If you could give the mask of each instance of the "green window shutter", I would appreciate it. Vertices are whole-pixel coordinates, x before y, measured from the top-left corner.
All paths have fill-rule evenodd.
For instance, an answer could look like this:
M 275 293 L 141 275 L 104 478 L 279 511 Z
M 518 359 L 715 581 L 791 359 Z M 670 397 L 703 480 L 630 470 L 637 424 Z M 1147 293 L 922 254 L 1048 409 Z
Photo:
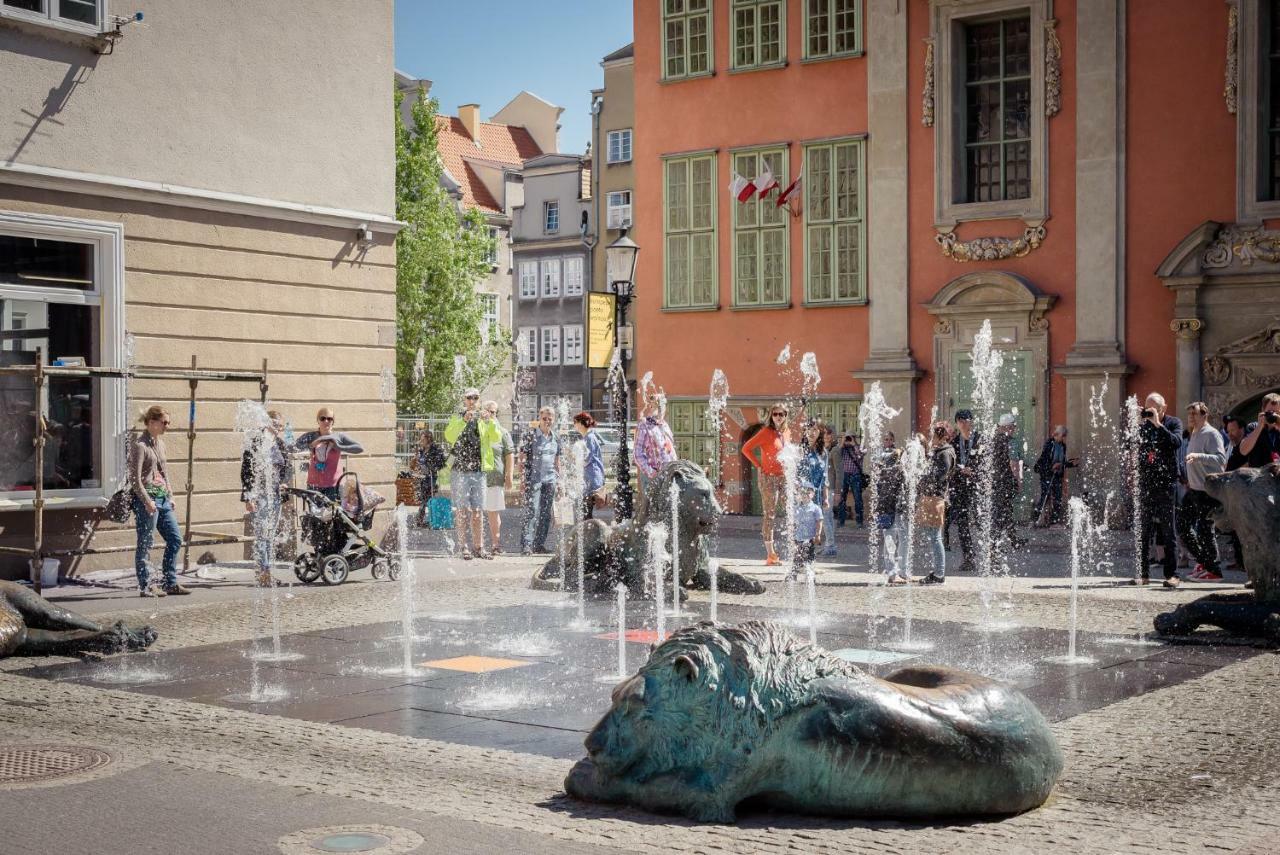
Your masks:
M 668 159 L 665 164 L 664 221 L 667 257 L 665 265 L 664 306 L 670 308 L 714 307 L 717 293 L 715 277 L 715 198 L 714 193 L 715 155 L 694 156 Z
M 805 157 L 809 168 L 806 211 L 806 302 L 813 304 L 857 301 L 865 298 L 864 231 L 864 153 L 862 140 L 815 144 L 806 148 Z

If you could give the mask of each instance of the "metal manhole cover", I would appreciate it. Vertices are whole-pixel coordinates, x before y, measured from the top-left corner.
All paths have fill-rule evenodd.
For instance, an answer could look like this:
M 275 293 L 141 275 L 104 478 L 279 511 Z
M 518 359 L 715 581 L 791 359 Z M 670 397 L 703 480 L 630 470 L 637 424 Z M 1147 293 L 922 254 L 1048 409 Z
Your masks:
M 54 745 L 0 745 L 0 784 L 26 783 L 52 779 L 78 774 L 97 769 L 111 762 L 111 755 L 102 750 L 80 746 Z

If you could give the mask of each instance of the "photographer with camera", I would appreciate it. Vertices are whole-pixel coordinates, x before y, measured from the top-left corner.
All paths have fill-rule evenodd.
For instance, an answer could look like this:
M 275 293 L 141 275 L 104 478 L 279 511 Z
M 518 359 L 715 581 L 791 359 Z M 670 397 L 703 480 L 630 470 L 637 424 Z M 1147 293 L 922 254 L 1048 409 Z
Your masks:
M 1255 425 L 1250 426 L 1250 431 L 1240 444 L 1239 450 L 1246 458 L 1248 467 L 1260 468 L 1274 462 L 1280 462 L 1280 393 L 1269 393 L 1262 399 L 1262 410 Z
M 1177 553 L 1175 533 L 1177 488 L 1181 478 L 1179 456 L 1182 444 L 1182 424 L 1179 419 L 1165 415 L 1165 400 L 1159 393 L 1151 393 L 1146 400 L 1138 430 L 1138 489 L 1141 503 L 1140 540 L 1141 545 L 1140 578 L 1134 583 L 1144 585 L 1149 582 L 1148 565 L 1151 535 L 1154 531 L 1157 542 L 1164 548 L 1161 559 L 1165 587 L 1176 588 L 1182 583 L 1177 574 Z

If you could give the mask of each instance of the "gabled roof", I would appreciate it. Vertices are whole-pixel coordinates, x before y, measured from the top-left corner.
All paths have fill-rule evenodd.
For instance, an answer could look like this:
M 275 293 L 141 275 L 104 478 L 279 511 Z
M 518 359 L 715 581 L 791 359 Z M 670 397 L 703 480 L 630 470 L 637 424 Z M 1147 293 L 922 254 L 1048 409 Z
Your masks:
M 445 169 L 460 183 L 464 208 L 475 208 L 494 213 L 504 213 L 500 202 L 495 199 L 468 161 L 483 162 L 520 168 L 525 160 L 538 156 L 542 152 L 525 128 L 492 123 L 480 122 L 477 132 L 478 139 L 473 139 L 458 117 L 436 116 L 439 150 Z

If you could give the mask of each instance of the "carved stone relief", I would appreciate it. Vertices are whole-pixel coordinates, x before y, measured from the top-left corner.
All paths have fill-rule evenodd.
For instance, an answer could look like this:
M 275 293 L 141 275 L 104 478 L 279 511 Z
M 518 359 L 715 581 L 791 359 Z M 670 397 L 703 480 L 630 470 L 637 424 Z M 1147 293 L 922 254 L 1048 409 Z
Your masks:
M 922 94 L 922 122 L 925 127 L 933 127 L 934 123 L 935 95 L 935 76 L 934 39 L 931 37 L 924 40 L 926 48 L 924 64 L 924 86 Z
M 1182 319 L 1175 319 L 1170 324 L 1170 329 L 1177 334 L 1178 338 L 1186 340 L 1191 340 L 1198 339 L 1204 327 L 1204 322 L 1197 318 L 1186 318 Z
M 1051 18 L 1045 21 L 1045 114 L 1049 117 L 1055 116 L 1061 109 L 1061 45 L 1056 32 L 1056 19 Z
M 1204 249 L 1203 266 L 1209 269 L 1229 267 L 1238 260 L 1241 266 L 1249 267 L 1259 260 L 1271 263 L 1280 263 L 1280 232 L 1267 230 L 1262 226 L 1246 226 L 1232 224 L 1223 226 L 1212 243 Z
M 984 237 L 962 242 L 951 228 L 934 235 L 945 257 L 961 262 L 980 261 L 992 261 L 1025 256 L 1040 246 L 1046 236 L 1046 230 L 1043 224 L 1027 225 L 1021 236 L 1016 238 L 1000 237 Z

